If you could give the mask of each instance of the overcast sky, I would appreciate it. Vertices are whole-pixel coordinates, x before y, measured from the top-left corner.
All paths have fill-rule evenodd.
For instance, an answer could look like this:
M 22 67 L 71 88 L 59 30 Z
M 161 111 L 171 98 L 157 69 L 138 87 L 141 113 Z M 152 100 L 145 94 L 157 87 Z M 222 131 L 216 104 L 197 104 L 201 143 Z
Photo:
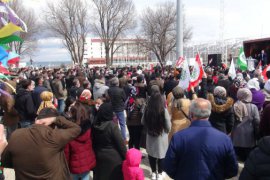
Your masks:
M 224 0 L 224 39 L 239 38 L 246 37 L 251 38 L 270 37 L 270 25 L 269 21 L 270 13 L 269 6 L 270 8 L 270 0 Z M 192 27 L 193 35 L 191 42 L 205 42 L 218 40 L 220 32 L 220 0 L 182 0 L 184 5 L 186 20 L 187 24 Z M 63 47 L 61 40 L 53 38 L 46 38 L 38 41 L 39 45 L 36 55 L 32 57 L 34 61 L 51 61 L 62 60 L 60 61 L 71 60 L 67 52 Z M 139 15 L 145 7 L 149 7 L 157 5 L 159 3 L 165 2 L 168 0 L 133 0 Z M 46 0 L 22 0 L 29 6 L 38 10 L 43 8 Z

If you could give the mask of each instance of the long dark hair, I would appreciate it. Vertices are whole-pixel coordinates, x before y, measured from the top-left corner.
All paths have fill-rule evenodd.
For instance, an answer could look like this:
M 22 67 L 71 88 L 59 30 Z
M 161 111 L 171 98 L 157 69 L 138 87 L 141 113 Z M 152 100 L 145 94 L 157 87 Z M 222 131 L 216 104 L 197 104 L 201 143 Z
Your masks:
M 152 136 L 158 136 L 162 134 L 165 129 L 165 118 L 164 101 L 160 93 L 153 93 L 150 98 L 148 102 L 144 117 L 145 122 L 147 130 L 147 133 Z
M 73 121 L 74 122 L 80 126 L 82 130 L 81 129 L 81 134 L 83 134 L 90 128 L 91 128 L 92 123 L 91 112 L 91 107 L 78 101 L 77 100 L 73 107 L 70 109 L 71 117 L 71 118 Z

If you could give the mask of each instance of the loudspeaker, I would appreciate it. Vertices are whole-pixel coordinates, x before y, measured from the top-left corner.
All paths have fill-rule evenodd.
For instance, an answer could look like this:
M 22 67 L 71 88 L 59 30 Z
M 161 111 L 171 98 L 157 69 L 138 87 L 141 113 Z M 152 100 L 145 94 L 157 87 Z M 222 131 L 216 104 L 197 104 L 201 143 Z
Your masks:
M 221 56 L 222 58 L 221 54 L 208 54 L 208 66 L 212 67 L 213 66 L 218 67 L 216 66 L 221 66 L 222 64 L 222 60 Z

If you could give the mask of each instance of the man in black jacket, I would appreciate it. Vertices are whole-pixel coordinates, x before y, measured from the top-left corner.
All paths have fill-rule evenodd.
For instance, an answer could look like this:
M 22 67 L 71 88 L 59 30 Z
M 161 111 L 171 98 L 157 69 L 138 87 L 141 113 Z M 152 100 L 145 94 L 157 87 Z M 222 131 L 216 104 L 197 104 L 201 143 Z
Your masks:
M 35 86 L 35 85 L 34 81 L 30 80 L 31 79 L 21 80 L 21 88 L 18 89 L 15 99 L 15 106 L 14 106 L 20 116 L 20 121 L 19 123 L 22 128 L 31 126 L 34 122 L 36 115 L 36 110 L 34 104 L 34 102 L 32 96 L 32 92 Z
M 108 94 L 111 100 L 113 110 L 117 117 L 118 118 L 121 130 L 121 134 L 124 140 L 126 140 L 126 119 L 124 113 L 125 105 L 126 95 L 123 89 L 119 87 L 119 79 L 116 77 L 115 77 L 110 80 L 110 87 L 108 91 Z

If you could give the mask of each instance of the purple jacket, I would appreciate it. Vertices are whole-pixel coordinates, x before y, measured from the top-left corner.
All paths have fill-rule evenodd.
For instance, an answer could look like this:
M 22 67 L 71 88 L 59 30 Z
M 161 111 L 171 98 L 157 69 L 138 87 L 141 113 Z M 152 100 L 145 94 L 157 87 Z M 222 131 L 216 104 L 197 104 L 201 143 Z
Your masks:
M 252 93 L 252 104 L 255 104 L 260 112 L 260 110 L 261 110 L 265 101 L 265 96 L 262 91 L 258 90 L 258 91 L 255 89 L 250 89 Z

